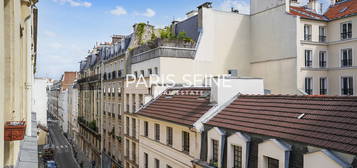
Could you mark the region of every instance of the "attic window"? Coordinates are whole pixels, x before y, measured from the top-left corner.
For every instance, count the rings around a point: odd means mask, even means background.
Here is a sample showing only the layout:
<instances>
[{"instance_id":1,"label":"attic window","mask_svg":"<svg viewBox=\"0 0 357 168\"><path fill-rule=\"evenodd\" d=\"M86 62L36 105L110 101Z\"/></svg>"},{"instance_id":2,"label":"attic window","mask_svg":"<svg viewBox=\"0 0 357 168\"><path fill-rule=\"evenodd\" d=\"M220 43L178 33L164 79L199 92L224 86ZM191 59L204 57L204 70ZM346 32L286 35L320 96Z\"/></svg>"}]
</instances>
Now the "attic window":
<instances>
[{"instance_id":1,"label":"attic window","mask_svg":"<svg viewBox=\"0 0 357 168\"><path fill-rule=\"evenodd\" d=\"M298 119L302 119L305 115L305 113L304 113L300 115L299 114Z\"/></svg>"},{"instance_id":2,"label":"attic window","mask_svg":"<svg viewBox=\"0 0 357 168\"><path fill-rule=\"evenodd\" d=\"M348 8L349 7L345 7L338 12L342 13L345 12Z\"/></svg>"}]
</instances>

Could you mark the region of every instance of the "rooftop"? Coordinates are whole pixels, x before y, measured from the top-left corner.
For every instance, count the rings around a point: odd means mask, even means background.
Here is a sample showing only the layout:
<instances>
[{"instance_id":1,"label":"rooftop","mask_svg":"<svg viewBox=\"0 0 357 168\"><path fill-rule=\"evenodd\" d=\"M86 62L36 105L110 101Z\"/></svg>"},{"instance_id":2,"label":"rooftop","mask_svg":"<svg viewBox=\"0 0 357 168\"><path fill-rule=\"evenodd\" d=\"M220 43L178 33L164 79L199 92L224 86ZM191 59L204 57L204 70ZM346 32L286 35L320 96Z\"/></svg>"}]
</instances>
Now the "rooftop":
<instances>
[{"instance_id":1,"label":"rooftop","mask_svg":"<svg viewBox=\"0 0 357 168\"><path fill-rule=\"evenodd\" d=\"M166 90L164 93L154 100L148 105L142 109L136 114L156 119L175 123L185 125L192 125L205 113L211 108L210 103L209 95L210 91L210 88L200 88L174 88Z\"/></svg>"},{"instance_id":2,"label":"rooftop","mask_svg":"<svg viewBox=\"0 0 357 168\"><path fill-rule=\"evenodd\" d=\"M318 96L294 96L272 95L241 95L228 106L221 111L206 124L210 125L249 133L263 135L313 145L319 147L326 148L349 153L357 154L357 97L338 97L328 96L324 97Z\"/></svg>"},{"instance_id":3,"label":"rooftop","mask_svg":"<svg viewBox=\"0 0 357 168\"><path fill-rule=\"evenodd\" d=\"M302 17L302 18L318 20L326 21L330 21L332 20L341 18L346 17L357 14L357 0L344 0L346 1L338 2L335 4L330 6L324 14L322 15L315 12L305 6L298 7L296 6L290 6L290 14Z\"/></svg>"}]
</instances>

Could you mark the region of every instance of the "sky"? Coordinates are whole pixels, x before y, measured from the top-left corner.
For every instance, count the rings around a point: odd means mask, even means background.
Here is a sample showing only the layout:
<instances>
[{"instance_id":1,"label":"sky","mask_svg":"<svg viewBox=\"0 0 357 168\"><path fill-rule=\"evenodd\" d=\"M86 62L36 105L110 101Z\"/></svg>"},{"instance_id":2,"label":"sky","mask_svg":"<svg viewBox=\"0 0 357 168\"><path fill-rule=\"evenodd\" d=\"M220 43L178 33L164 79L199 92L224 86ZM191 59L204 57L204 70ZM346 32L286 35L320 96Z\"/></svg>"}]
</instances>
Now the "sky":
<instances>
[{"instance_id":1,"label":"sky","mask_svg":"<svg viewBox=\"0 0 357 168\"><path fill-rule=\"evenodd\" d=\"M98 42L110 41L113 34L129 35L133 30L132 26L136 23L141 22L148 22L156 27L163 27L169 25L173 19L179 20L184 18L187 11L195 10L197 6L208 0L110 0L40 0L37 6L39 9L39 19L38 48L37 77L49 77L58 80L64 71L79 71L79 62L87 56L89 50ZM213 4L213 8L228 11L233 7L242 13L249 14L249 0L210 0ZM327 6L328 0L323 0Z\"/></svg>"}]
</instances>

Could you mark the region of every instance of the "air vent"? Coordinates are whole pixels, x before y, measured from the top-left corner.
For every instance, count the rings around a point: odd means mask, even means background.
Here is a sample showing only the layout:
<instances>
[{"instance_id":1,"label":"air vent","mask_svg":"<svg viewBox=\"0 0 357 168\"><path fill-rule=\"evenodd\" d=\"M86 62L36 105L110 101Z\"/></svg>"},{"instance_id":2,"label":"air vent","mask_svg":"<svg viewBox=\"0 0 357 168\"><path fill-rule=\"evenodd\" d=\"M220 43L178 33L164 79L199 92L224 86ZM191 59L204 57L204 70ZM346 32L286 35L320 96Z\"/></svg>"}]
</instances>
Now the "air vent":
<instances>
[{"instance_id":1,"label":"air vent","mask_svg":"<svg viewBox=\"0 0 357 168\"><path fill-rule=\"evenodd\" d=\"M304 113L300 115L299 114L298 119L302 119L305 115L305 113Z\"/></svg>"}]
</instances>

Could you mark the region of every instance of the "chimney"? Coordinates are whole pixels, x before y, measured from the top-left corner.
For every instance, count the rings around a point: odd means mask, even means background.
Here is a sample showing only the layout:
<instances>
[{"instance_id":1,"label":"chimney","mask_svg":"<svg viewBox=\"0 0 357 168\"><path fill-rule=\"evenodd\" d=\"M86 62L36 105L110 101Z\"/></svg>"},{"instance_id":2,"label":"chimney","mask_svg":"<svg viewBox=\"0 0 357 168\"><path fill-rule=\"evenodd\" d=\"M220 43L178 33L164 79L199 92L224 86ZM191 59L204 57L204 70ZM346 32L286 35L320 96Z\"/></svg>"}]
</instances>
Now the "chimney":
<instances>
[{"instance_id":1,"label":"chimney","mask_svg":"<svg viewBox=\"0 0 357 168\"><path fill-rule=\"evenodd\" d=\"M210 99L211 103L219 105L221 105L225 103L231 99L239 93L242 94L253 94L264 95L264 88L263 79L259 78L243 78L223 77L213 77L215 78L208 79L209 83L211 86L211 95Z\"/></svg>"},{"instance_id":2,"label":"chimney","mask_svg":"<svg viewBox=\"0 0 357 168\"><path fill-rule=\"evenodd\" d=\"M318 13L319 13L320 9L320 4L318 0L309 0L308 4L308 8L312 10L313 12Z\"/></svg>"},{"instance_id":3,"label":"chimney","mask_svg":"<svg viewBox=\"0 0 357 168\"><path fill-rule=\"evenodd\" d=\"M300 6L300 4L298 0L290 0L290 6Z\"/></svg>"},{"instance_id":4,"label":"chimney","mask_svg":"<svg viewBox=\"0 0 357 168\"><path fill-rule=\"evenodd\" d=\"M125 36L123 35L113 35L112 38L112 44L114 44L121 41Z\"/></svg>"}]
</instances>

